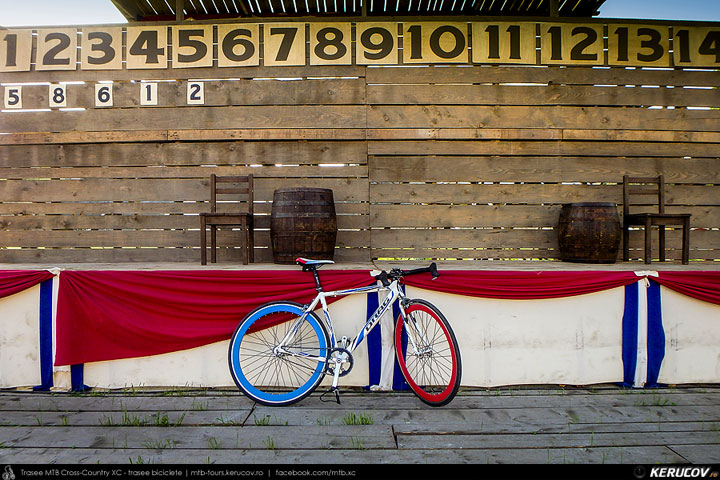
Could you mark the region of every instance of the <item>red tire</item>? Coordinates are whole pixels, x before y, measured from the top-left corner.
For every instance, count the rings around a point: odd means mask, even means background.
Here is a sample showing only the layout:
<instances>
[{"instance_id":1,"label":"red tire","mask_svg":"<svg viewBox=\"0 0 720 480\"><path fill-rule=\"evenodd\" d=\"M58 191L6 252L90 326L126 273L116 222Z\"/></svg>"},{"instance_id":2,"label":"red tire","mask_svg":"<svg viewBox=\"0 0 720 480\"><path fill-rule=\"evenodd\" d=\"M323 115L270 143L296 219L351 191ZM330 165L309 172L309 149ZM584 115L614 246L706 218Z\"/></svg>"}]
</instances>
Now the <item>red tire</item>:
<instances>
[{"instance_id":1,"label":"red tire","mask_svg":"<svg viewBox=\"0 0 720 480\"><path fill-rule=\"evenodd\" d=\"M448 322L440 311L430 303L422 300L411 300L405 310L407 319L399 316L396 323L395 336L395 349L399 365L405 379L415 394L425 403L432 406L441 406L450 402L458 391L461 381L461 360L459 348L454 334Z\"/></svg>"}]
</instances>

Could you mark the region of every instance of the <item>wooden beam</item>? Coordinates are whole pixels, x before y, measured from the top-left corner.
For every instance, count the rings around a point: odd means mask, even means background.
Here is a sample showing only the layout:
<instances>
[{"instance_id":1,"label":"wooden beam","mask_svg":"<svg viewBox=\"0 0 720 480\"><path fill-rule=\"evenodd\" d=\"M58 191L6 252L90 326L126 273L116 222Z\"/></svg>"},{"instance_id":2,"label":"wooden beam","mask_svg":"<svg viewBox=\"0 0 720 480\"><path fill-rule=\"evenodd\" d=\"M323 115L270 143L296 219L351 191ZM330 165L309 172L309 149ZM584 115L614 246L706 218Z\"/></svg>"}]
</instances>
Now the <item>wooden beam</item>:
<instances>
[{"instance_id":1,"label":"wooden beam","mask_svg":"<svg viewBox=\"0 0 720 480\"><path fill-rule=\"evenodd\" d=\"M247 7L247 2L243 0L241 0L236 3L239 7L240 12L239 12L241 17L247 17L251 16L250 10Z\"/></svg>"},{"instance_id":2,"label":"wooden beam","mask_svg":"<svg viewBox=\"0 0 720 480\"><path fill-rule=\"evenodd\" d=\"M141 10L135 1L129 0L111 0L113 4L120 12L124 16L130 21L136 21L140 19L145 13L142 9Z\"/></svg>"},{"instance_id":3,"label":"wooden beam","mask_svg":"<svg viewBox=\"0 0 720 480\"><path fill-rule=\"evenodd\" d=\"M180 23L184 21L184 11L183 13L184 5L184 0L176 0L175 6L176 10L176 22Z\"/></svg>"},{"instance_id":4,"label":"wooden beam","mask_svg":"<svg viewBox=\"0 0 720 480\"><path fill-rule=\"evenodd\" d=\"M559 17L559 7L558 0L549 0L549 6L550 12L549 12L551 17Z\"/></svg>"}]
</instances>

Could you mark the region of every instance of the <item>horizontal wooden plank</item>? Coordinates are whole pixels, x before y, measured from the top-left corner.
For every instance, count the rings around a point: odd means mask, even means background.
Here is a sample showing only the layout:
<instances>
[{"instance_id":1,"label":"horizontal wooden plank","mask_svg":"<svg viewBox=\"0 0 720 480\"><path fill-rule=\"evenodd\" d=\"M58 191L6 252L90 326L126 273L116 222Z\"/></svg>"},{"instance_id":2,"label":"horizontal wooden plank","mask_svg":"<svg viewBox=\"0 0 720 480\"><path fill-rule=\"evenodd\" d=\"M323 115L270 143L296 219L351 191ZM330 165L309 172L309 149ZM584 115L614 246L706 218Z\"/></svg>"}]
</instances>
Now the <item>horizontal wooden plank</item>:
<instances>
[{"instance_id":1,"label":"horizontal wooden plank","mask_svg":"<svg viewBox=\"0 0 720 480\"><path fill-rule=\"evenodd\" d=\"M560 205L450 205L377 205L370 205L370 220L372 228L387 227L504 227L556 227L559 217ZM717 228L720 223L720 207L683 206L666 208L667 213L692 213L691 228Z\"/></svg>"},{"instance_id":2,"label":"horizontal wooden plank","mask_svg":"<svg viewBox=\"0 0 720 480\"><path fill-rule=\"evenodd\" d=\"M0 179L27 179L50 178L54 179L75 178L163 178L167 179L182 178L205 178L211 174L222 175L244 175L251 174L256 178L309 178L313 177L342 178L367 178L367 165L349 166L341 164L323 166L287 166L279 165L217 167L213 166L164 167L160 166L152 167L76 167L72 168L60 167L8 168L0 167Z\"/></svg>"},{"instance_id":3,"label":"horizontal wooden plank","mask_svg":"<svg viewBox=\"0 0 720 480\"><path fill-rule=\"evenodd\" d=\"M76 71L10 72L0 73L0 82L24 83L41 81L54 83L78 81L119 81L162 80L173 79L177 80L200 79L231 79L240 78L244 79L261 78L346 77L363 77L366 69L362 66L324 66L280 67L243 67L163 69L136 70Z\"/></svg>"},{"instance_id":4,"label":"horizontal wooden plank","mask_svg":"<svg viewBox=\"0 0 720 480\"><path fill-rule=\"evenodd\" d=\"M373 230L371 236L369 230L353 231L338 231L337 248L364 248L370 246L375 249L401 252L407 249L453 253L484 258L487 249L507 252L526 249L531 250L544 249L557 250L557 232L553 229L393 229ZM166 243L161 248L197 248L199 244L199 235L197 231L155 231L137 230L93 231L53 230L55 231L0 232L0 242L9 247L83 248L96 247L154 247L159 239ZM691 236L692 259L707 259L720 258L720 246L716 231L694 230ZM667 258L680 258L681 232L675 229L667 231ZM218 234L218 244L220 248L237 247L239 243L238 232L220 230ZM631 232L630 243L634 258L642 258L643 246L643 234L639 231ZM270 233L266 230L255 232L256 246L261 249L270 246ZM653 234L653 253L657 256L657 234ZM153 225L131 225L130 228L152 227ZM11 255L15 249L3 250ZM161 227L168 225L155 225Z\"/></svg>"},{"instance_id":5,"label":"horizontal wooden plank","mask_svg":"<svg viewBox=\"0 0 720 480\"><path fill-rule=\"evenodd\" d=\"M0 198L9 199L16 202L137 201L206 201L209 197L209 179L119 179L85 178L87 179L54 181L50 180L12 180L0 181ZM333 189L335 201L368 201L367 180L328 178L259 178L254 185L256 201L272 201L274 189L314 186L313 187Z\"/></svg>"},{"instance_id":6,"label":"horizontal wooden plank","mask_svg":"<svg viewBox=\"0 0 720 480\"><path fill-rule=\"evenodd\" d=\"M614 129L598 130L523 128L404 128L344 129L311 129L269 128L261 129L170 130L143 131L93 132L55 132L11 133L0 136L0 145L66 144L93 143L189 141L250 140L366 140L414 140L418 139L457 140L469 139L538 140L599 140L653 142L689 142L720 143L720 132L621 130Z\"/></svg>"},{"instance_id":7,"label":"horizontal wooden plank","mask_svg":"<svg viewBox=\"0 0 720 480\"><path fill-rule=\"evenodd\" d=\"M505 205L371 205L369 225L361 212L338 213L341 228L364 228L367 224L374 228L421 227L551 227L557 225L560 205ZM164 210L181 210L181 208L172 208L173 204L152 204L153 209L143 209L143 204L84 204L78 205L57 203L51 204L24 205L16 207L11 204L0 204L3 214L16 214L27 217L49 213L83 215L109 213L124 213L130 215L162 214ZM698 207L680 206L667 208L669 212L692 214L691 228L716 228L720 217L719 207L702 206ZM92 222L88 228L113 228L104 226L131 220L97 218L81 221ZM17 225L36 225L36 221L45 222L45 219L28 219L9 217L2 218L2 222L13 222ZM63 222L74 222L80 220L61 218L47 220L49 226L44 228L69 228L63 226ZM266 228L270 225L267 215L256 216L257 228ZM193 207L184 207L185 210L207 211L207 206L197 205ZM362 210L368 207L360 203L349 210ZM345 209L346 205L337 204L336 208L339 212ZM181 222L193 220L165 220L165 222ZM151 218L142 222L152 222ZM44 206L53 204L54 208Z\"/></svg>"},{"instance_id":8,"label":"horizontal wooden plank","mask_svg":"<svg viewBox=\"0 0 720 480\"><path fill-rule=\"evenodd\" d=\"M417 84L428 83L447 83L449 78L458 83L552 83L586 85L602 84L608 85L718 86L717 76L713 70L701 71L625 69L621 67L609 68L573 67L467 66L438 65L417 67L311 66L299 67L248 67L173 69L160 70L76 71L12 72L0 73L0 82L34 82L41 81L57 83L75 81L104 81L216 79L225 79L331 77L365 77L369 84L382 83Z\"/></svg>"},{"instance_id":9,"label":"horizontal wooden plank","mask_svg":"<svg viewBox=\"0 0 720 480\"><path fill-rule=\"evenodd\" d=\"M46 167L151 166L235 166L289 164L293 165L354 164L363 165L367 163L367 146L365 142L353 141L229 141L225 142L181 142L146 144L142 143L51 145L22 145L0 146L0 164L4 167Z\"/></svg>"},{"instance_id":10,"label":"horizontal wooden plank","mask_svg":"<svg viewBox=\"0 0 720 480\"><path fill-rule=\"evenodd\" d=\"M446 140L466 140L470 139L483 140L600 140L623 141L656 142L695 142L720 143L720 132L655 131L643 130L599 130L557 129L527 128L523 129L467 128L398 128L394 129L367 129L367 140L415 140L423 139Z\"/></svg>"},{"instance_id":11,"label":"horizontal wooden plank","mask_svg":"<svg viewBox=\"0 0 720 480\"><path fill-rule=\"evenodd\" d=\"M186 262L200 264L200 249L180 248L151 248L73 249L66 249L0 249L0 262L14 264L70 264L85 263ZM359 248L337 248L334 258L337 263L369 262L371 258L376 259L439 259L450 260L459 258L480 260L493 259L506 261L519 260L556 260L560 257L555 250L538 249L474 250L450 251L446 250L418 249L395 250ZM218 264L208 264L208 268L222 267L241 264L242 258L240 249L218 248ZM720 257L719 251L701 251L693 249L691 256L692 261L717 261ZM255 257L257 263L272 263L272 251L268 248L256 248ZM641 249L631 251L631 260L642 270L643 253ZM679 263L680 253L676 250L668 250L666 259ZM654 250L654 256L657 261L657 250ZM455 253L462 252L462 256Z\"/></svg>"},{"instance_id":12,"label":"horizontal wooden plank","mask_svg":"<svg viewBox=\"0 0 720 480\"><path fill-rule=\"evenodd\" d=\"M681 155L691 157L715 157L718 150L718 144L690 143L664 143L616 142L608 141L604 142L558 141L549 142L543 141L513 141L489 140L467 141L432 140L422 141L368 141L368 152L372 155L426 155L430 154L445 155L518 155L535 156L561 155L574 156L580 155L603 156L661 156L677 158Z\"/></svg>"},{"instance_id":13,"label":"horizontal wooden plank","mask_svg":"<svg viewBox=\"0 0 720 480\"><path fill-rule=\"evenodd\" d=\"M530 206L514 205L508 206L498 205L370 205L370 220L373 227L444 227L545 227L551 227L557 224L560 206Z\"/></svg>"},{"instance_id":14,"label":"horizontal wooden plank","mask_svg":"<svg viewBox=\"0 0 720 480\"><path fill-rule=\"evenodd\" d=\"M711 70L705 71L653 70L615 68L567 67L477 66L446 66L412 67L398 67L367 68L366 79L368 84L447 84L530 83L576 85L639 85L684 86L720 86L716 73Z\"/></svg>"},{"instance_id":15,"label":"horizontal wooden plank","mask_svg":"<svg viewBox=\"0 0 720 480\"><path fill-rule=\"evenodd\" d=\"M119 464L140 458L146 463L161 464L182 464L189 458L203 458L210 463L251 464L276 464L281 457L283 463L293 465L300 469L320 464L336 465L340 464L347 465L371 463L384 464L457 464L470 463L468 470L476 469L478 464L515 464L518 458L529 464L552 464L560 466L570 464L630 464L645 465L657 463L665 465L685 464L691 461L697 464L718 463L717 446L695 445L672 445L672 449L666 446L565 448L546 449L542 448L472 449L415 449L399 450L395 448L383 449L297 449L277 451L266 450L186 449L181 448L151 449L48 448L36 449L7 447L6 455L14 459L16 463L33 463L40 451L48 463L59 464L75 464L89 457L103 464Z\"/></svg>"},{"instance_id":16,"label":"horizontal wooden plank","mask_svg":"<svg viewBox=\"0 0 720 480\"><path fill-rule=\"evenodd\" d=\"M372 256L374 260L389 261L423 261L434 260L446 262L459 261L464 265L467 260L483 261L488 260L495 260L512 262L516 260L533 261L560 260L559 250L530 247L524 248L500 248L472 249L431 248L383 249L372 249ZM720 256L718 250L707 251L691 249L690 258L691 262L716 261ZM638 269L644 268L644 254L642 249L631 251L629 261L637 263ZM666 261L679 264L681 257L680 249L673 250L668 249L666 253ZM659 261L656 247L653 251L653 262Z\"/></svg>"},{"instance_id":17,"label":"horizontal wooden plank","mask_svg":"<svg viewBox=\"0 0 720 480\"><path fill-rule=\"evenodd\" d=\"M197 130L169 130L168 135L169 139L177 141L222 140L321 140L361 140L366 138L366 130L359 128L304 128L265 128L261 129L231 129Z\"/></svg>"},{"instance_id":18,"label":"horizontal wooden plank","mask_svg":"<svg viewBox=\"0 0 720 480\"><path fill-rule=\"evenodd\" d=\"M637 130L592 130L562 129L562 140L587 140L620 141L661 142L693 143L695 142L720 143L720 132L700 132L678 131L659 131Z\"/></svg>"},{"instance_id":19,"label":"horizontal wooden plank","mask_svg":"<svg viewBox=\"0 0 720 480\"><path fill-rule=\"evenodd\" d=\"M249 405L234 409L225 405L219 409L212 409L214 397L196 397L190 393L195 398L183 409L183 401L164 402L162 397L142 398L146 403L131 411L129 397L123 397L123 406L127 411L113 411L111 406L102 409L87 402L87 398L80 397L78 402L62 409L63 401L51 410L30 410L24 405L13 405L13 410L4 410L3 426L61 426L65 423L74 427L105 425L121 426L132 411L132 420L149 427L154 424L160 412L168 417L169 424L174 425L182 419L180 426L258 426L255 422L267 421L269 426L281 426L318 425L317 418L323 418L327 425L343 425L346 413L341 409L313 409L309 408L283 409L281 413L259 406L254 409ZM534 432L544 434L595 433L694 432L713 432L712 421L625 422L577 423L543 422L539 417L533 424L514 418L488 423L494 414L511 412L519 407L460 408L456 405L441 410L430 411L422 409L400 408L404 402L409 408L408 399L402 403L391 397L383 399L382 405L372 407L373 425L392 425L396 434L405 435L421 434L432 435L448 434L485 435L492 433L525 434ZM526 401L537 400L537 405L529 404L526 409L555 407L555 412L562 411L563 399L529 395ZM599 408L604 405L587 402L587 396L575 395L578 406ZM680 406L676 402L678 395L662 393L664 399L672 398L673 406ZM101 404L104 398L96 395L95 399ZM499 399L512 401L506 394ZM168 396L174 394L173 390L167 389ZM491 403L492 397L482 397ZM396 403L387 408L385 403ZM604 408L619 407L611 404ZM148 403L152 403L154 410L150 409ZM439 431L438 425L444 425Z\"/></svg>"},{"instance_id":20,"label":"horizontal wooden plank","mask_svg":"<svg viewBox=\"0 0 720 480\"><path fill-rule=\"evenodd\" d=\"M54 203L12 202L0 203L0 215L21 215L25 216L38 215L100 215L104 214L147 215L155 215L178 214L197 215L201 212L206 212L210 209L208 201L187 202L175 201L141 201L137 202L123 201L114 202L98 201L88 201L84 202L58 202ZM344 202L335 200L336 215L360 215L367 214L368 202ZM261 202L256 200L254 207L255 217L258 222L263 222L262 216L268 216L271 211L271 201Z\"/></svg>"},{"instance_id":21,"label":"horizontal wooden plank","mask_svg":"<svg viewBox=\"0 0 720 480\"><path fill-rule=\"evenodd\" d=\"M0 231L0 244L9 247L38 247L53 248L64 247L68 248L117 247L138 247L157 248L161 246L165 248L178 248L199 246L200 240L199 233L184 230L60 230L52 231L32 231L32 233L9 231ZM222 244L227 247L226 239L231 236L238 236L238 233L224 232Z\"/></svg>"},{"instance_id":22,"label":"horizontal wooden plank","mask_svg":"<svg viewBox=\"0 0 720 480\"><path fill-rule=\"evenodd\" d=\"M659 130L716 131L720 113L716 110L702 110L599 107L543 106L532 107L514 106L497 107L483 106L455 106L421 105L399 106L388 105L352 106L307 106L210 107L192 110L192 107L134 109L2 113L3 133L30 132L61 132L68 131L83 132L173 129L223 130L235 127L240 118L245 129L305 128L332 129L365 129L367 112L367 127L377 129L455 128L474 129L489 127L494 128L611 129L646 130L649 124Z\"/></svg>"},{"instance_id":23,"label":"horizontal wooden plank","mask_svg":"<svg viewBox=\"0 0 720 480\"><path fill-rule=\"evenodd\" d=\"M643 432L641 433L565 433L561 435L536 433L524 434L456 435L419 435L399 436L398 441L398 447L403 449L424 448L430 449L443 448L483 448L494 449L522 445L526 448L578 448L628 446L662 446L672 443L680 445L687 444L719 444L720 440L710 432Z\"/></svg>"},{"instance_id":24,"label":"horizontal wooden plank","mask_svg":"<svg viewBox=\"0 0 720 480\"><path fill-rule=\"evenodd\" d=\"M83 263L164 262L179 262L200 263L200 252L199 248L123 248L101 249L78 248L54 249L0 249L0 260L4 263L39 263L46 264ZM366 248L337 248L334 257L336 261L349 263L366 262L370 260L370 250ZM240 249L219 248L217 254L218 264L208 264L208 268L231 264L240 265L242 261L242 254ZM272 251L268 248L256 248L254 260L258 263L272 263Z\"/></svg>"},{"instance_id":25,"label":"horizontal wooden plank","mask_svg":"<svg viewBox=\"0 0 720 480\"><path fill-rule=\"evenodd\" d=\"M175 202L171 201L163 202L141 202L120 201L116 202L94 201L84 201L80 202L61 202L49 203L43 202L39 203L27 202L8 202L0 203L0 215L19 215L23 216L40 215L88 215L117 214L136 215L197 214L209 210L209 204L205 202Z\"/></svg>"},{"instance_id":26,"label":"horizontal wooden plank","mask_svg":"<svg viewBox=\"0 0 720 480\"><path fill-rule=\"evenodd\" d=\"M264 129L227 129L205 130L174 130L140 131L76 132L46 132L12 133L0 135L0 145L62 144L85 143L144 142L157 142L187 140L197 141L208 140L360 140L365 138L366 134L364 129L321 129L268 128Z\"/></svg>"},{"instance_id":27,"label":"horizontal wooden plank","mask_svg":"<svg viewBox=\"0 0 720 480\"><path fill-rule=\"evenodd\" d=\"M501 139L512 140L562 140L563 129L519 128L521 129L471 128L375 128L367 130L367 140L402 140L445 139L460 140L464 139L489 140Z\"/></svg>"},{"instance_id":28,"label":"horizontal wooden plank","mask_svg":"<svg viewBox=\"0 0 720 480\"><path fill-rule=\"evenodd\" d=\"M26 179L49 178L55 179L72 178L114 178L118 179L127 178L205 178L211 174L222 175L246 175L251 174L256 178L298 178L319 177L342 178L367 178L367 165L358 165L330 164L326 166L287 166L279 165L237 166L198 166L176 167L153 166L105 167L76 167L72 168L60 167L8 168L0 167L0 179Z\"/></svg>"},{"instance_id":29,"label":"horizontal wooden plank","mask_svg":"<svg viewBox=\"0 0 720 480\"><path fill-rule=\"evenodd\" d=\"M370 197L374 203L405 203L456 204L491 203L524 204L586 202L614 202L621 206L623 200L622 185L580 185L553 183L533 184L477 184L408 184L384 183L370 185ZM720 206L720 186L688 185L667 185L665 201L669 205L690 205L707 204Z\"/></svg>"},{"instance_id":30,"label":"horizontal wooden plank","mask_svg":"<svg viewBox=\"0 0 720 480\"><path fill-rule=\"evenodd\" d=\"M366 126L365 115L366 107L358 106L306 105L308 106L253 106L196 108L192 107L159 108L98 109L79 111L63 111L0 113L4 132L39 132L88 131L127 131L153 129L224 129L239 127L249 128L362 128Z\"/></svg>"},{"instance_id":31,"label":"horizontal wooden plank","mask_svg":"<svg viewBox=\"0 0 720 480\"><path fill-rule=\"evenodd\" d=\"M533 162L540 168L549 161L548 156L569 156L562 161L569 166L575 163L581 164L594 160L577 156L639 157L626 162L632 164L652 156L667 157L672 160L663 162L671 171L674 164L692 163L687 157L716 158L718 144L702 143L683 143L600 141L595 142L575 141L510 141L496 140L460 141L440 140L418 141L331 142L327 141L287 142L252 142L248 141L195 143L125 144L87 144L54 146L48 145L0 146L0 162L6 167L100 166L135 165L139 166L176 165L264 165L287 164L293 165L342 164L366 164L367 150L374 156L435 155L538 156L538 160L530 158L524 160ZM601 161L617 162L616 158Z\"/></svg>"},{"instance_id":32,"label":"horizontal wooden plank","mask_svg":"<svg viewBox=\"0 0 720 480\"><path fill-rule=\"evenodd\" d=\"M195 107L257 105L348 105L365 104L365 80L360 78L336 79L306 79L298 78L291 81L242 79L221 81L215 80L202 82L204 91L204 104ZM183 107L188 105L188 82L183 81L157 83L157 107ZM112 89L113 107L101 107L114 109L140 106L142 83L117 82L106 86ZM66 104L68 108L96 108L96 83L66 85ZM47 85L24 86L22 93L23 108L30 109L49 108L49 89Z\"/></svg>"},{"instance_id":33,"label":"horizontal wooden plank","mask_svg":"<svg viewBox=\"0 0 720 480\"><path fill-rule=\"evenodd\" d=\"M449 249L468 248L515 248L532 246L536 248L557 248L557 232L553 229L542 230L516 229L396 229L377 229L372 231L371 239L373 249L394 248L407 248L420 249L445 248Z\"/></svg>"},{"instance_id":34,"label":"horizontal wooden plank","mask_svg":"<svg viewBox=\"0 0 720 480\"><path fill-rule=\"evenodd\" d=\"M182 230L119 230L62 230L21 232L0 230L0 245L7 247L83 248L100 247L141 247L184 248L199 248L200 242L200 231ZM369 244L368 231L338 231L336 246L341 247L364 247ZM220 230L217 237L218 245L225 247L240 247L240 231ZM258 246L270 246L270 233L266 232L256 232L255 238Z\"/></svg>"},{"instance_id":35,"label":"horizontal wooden plank","mask_svg":"<svg viewBox=\"0 0 720 480\"><path fill-rule=\"evenodd\" d=\"M590 156L584 157L570 156L564 157L533 156L529 157L509 156L376 156L369 156L369 173L371 182L484 182L555 182L559 181L582 182L622 182L622 175L649 176L665 175L666 182L695 183L715 184L720 176L720 165L715 158L652 158L644 156L631 158Z\"/></svg>"},{"instance_id":36,"label":"horizontal wooden plank","mask_svg":"<svg viewBox=\"0 0 720 480\"><path fill-rule=\"evenodd\" d=\"M36 215L0 216L0 230L20 232L26 231L29 238L36 231L43 230L48 231L98 229L179 229L195 229L199 231L200 225L199 215L71 215Z\"/></svg>"},{"instance_id":37,"label":"horizontal wooden plank","mask_svg":"<svg viewBox=\"0 0 720 480\"><path fill-rule=\"evenodd\" d=\"M710 106L718 104L718 90L710 87L698 88L602 86L540 85L521 85L434 84L430 85L413 85L411 89L404 85L367 85L367 104L541 105L686 106ZM298 79L293 81L261 80L204 81L204 104L196 107L258 105L356 105L365 103L365 79ZM158 82L157 107L187 107L188 83L183 82ZM112 90L113 106L104 108L121 108L138 107L140 103L142 83L123 83L106 84ZM66 85L66 107L96 109L95 83ZM49 108L49 90L47 85L28 85L23 88L23 109Z\"/></svg>"},{"instance_id":38,"label":"horizontal wooden plank","mask_svg":"<svg viewBox=\"0 0 720 480\"><path fill-rule=\"evenodd\" d=\"M11 133L0 135L0 145L20 145L43 144L88 143L125 142L163 142L168 140L168 130L145 130L145 131L125 132L31 132Z\"/></svg>"},{"instance_id":39,"label":"horizontal wooden plank","mask_svg":"<svg viewBox=\"0 0 720 480\"><path fill-rule=\"evenodd\" d=\"M100 215L74 215L69 213L60 215L27 214L23 215L0 215L0 230L20 232L26 232L30 238L33 231L43 230L50 231L96 229L164 229L200 230L200 219L198 215L169 214L143 215L139 214L115 215L110 214ZM368 214L349 214L337 213L338 229L365 229L369 228ZM254 221L256 229L270 229L271 215L255 215ZM339 204L337 210L342 212L344 204ZM72 211L71 206L67 206L68 211ZM210 210L206 205L204 211Z\"/></svg>"},{"instance_id":40,"label":"horizontal wooden plank","mask_svg":"<svg viewBox=\"0 0 720 480\"><path fill-rule=\"evenodd\" d=\"M452 249L547 248L556 250L558 246L556 222L555 228L539 229L455 229L445 228L403 229L397 228L372 230L372 248ZM720 242L717 231L703 230L696 230L691 231L691 248L695 255L702 256L702 250L716 250L715 257L720 256ZM672 230L668 229L666 233L666 248L670 251L680 250L682 230L676 229ZM629 245L633 249L641 252L644 247L644 236L641 231L632 230ZM657 256L658 246L657 234L653 234L652 250ZM674 258L680 258L679 251Z\"/></svg>"},{"instance_id":41,"label":"horizontal wooden plank","mask_svg":"<svg viewBox=\"0 0 720 480\"><path fill-rule=\"evenodd\" d=\"M535 106L548 105L628 106L686 106L705 107L717 105L720 101L720 91L716 88L701 89L693 88L656 88L615 86L615 87L552 85L540 86L514 85L452 85L434 84L432 85L413 85L409 88L405 85L368 85L367 102L371 105L414 105L419 104L442 105L531 105Z\"/></svg>"},{"instance_id":42,"label":"horizontal wooden plank","mask_svg":"<svg viewBox=\"0 0 720 480\"><path fill-rule=\"evenodd\" d=\"M175 436L172 444L179 448L208 448L208 439L213 438L219 448L228 448L265 450L269 448L262 443L273 440L273 448L284 449L310 448L323 449L343 448L350 449L357 448L358 444L374 449L396 448L390 425L367 425L350 435L345 425L317 426L244 426L241 435L236 429L225 426L209 426L202 429L184 427L181 434ZM147 426L140 428L98 426L86 426L81 429L66 426L50 427L4 427L0 433L0 442L24 447L33 447L62 446L67 448L92 446L110 449L125 445L129 448L143 448L144 444L156 442L168 434L168 427Z\"/></svg>"},{"instance_id":43,"label":"horizontal wooden plank","mask_svg":"<svg viewBox=\"0 0 720 480\"><path fill-rule=\"evenodd\" d=\"M420 261L435 260L449 261L458 260L487 260L491 259L504 260L552 260L560 258L556 250L538 248L502 248L478 250L468 249L464 250L445 248L441 249L421 248L417 249L409 248L402 249L398 248L373 248L372 253L373 260L391 260L395 261L416 260Z\"/></svg>"},{"instance_id":44,"label":"horizontal wooden plank","mask_svg":"<svg viewBox=\"0 0 720 480\"><path fill-rule=\"evenodd\" d=\"M650 124L657 130L716 131L720 115L719 110L653 109L646 108L606 107L544 106L525 107L521 106L459 106L413 105L398 106L388 105L369 105L367 112L367 128L542 128L646 130Z\"/></svg>"},{"instance_id":45,"label":"horizontal wooden plank","mask_svg":"<svg viewBox=\"0 0 720 480\"><path fill-rule=\"evenodd\" d=\"M135 411L149 415L159 411L180 413L188 411L183 427L190 423L191 415L202 423L217 424L217 416L233 418L250 409L260 418L277 414L279 425L316 425L318 416L327 415L328 424L342 425L346 409L361 409L368 400L382 396L382 402L374 403L374 424L395 424L398 431L406 434L431 432L429 422L451 423L454 432L473 433L487 431L480 421L502 411L513 415L529 409L538 409L534 421L545 432L588 432L594 427L603 432L684 431L714 431L713 421L720 420L720 411L693 408L688 411L705 416L695 421L675 418L667 422L643 422L648 413L654 417L659 412L668 413L669 407L705 407L720 406L720 391L708 385L626 390L610 384L583 387L573 386L512 386L489 389L462 389L448 407L441 409L427 409L409 392L376 394L353 391L345 392L343 407L330 408L312 401L300 403L291 408L279 411L273 407L260 406L234 389L205 389L186 387L160 389L146 388L111 391L98 390L83 394L64 395L53 392L36 392L31 395L21 392L4 392L0 397L0 410L7 412L46 412L58 417L71 412L74 419L108 412L121 413ZM518 418L505 419L499 418L492 422L492 428L504 433L531 432L522 415ZM604 420L602 424L582 423L567 423L565 416L571 408L582 418L587 415ZM255 424L250 417L244 424ZM300 269L293 265L287 269ZM616 409L607 414L610 407Z\"/></svg>"}]
</instances>

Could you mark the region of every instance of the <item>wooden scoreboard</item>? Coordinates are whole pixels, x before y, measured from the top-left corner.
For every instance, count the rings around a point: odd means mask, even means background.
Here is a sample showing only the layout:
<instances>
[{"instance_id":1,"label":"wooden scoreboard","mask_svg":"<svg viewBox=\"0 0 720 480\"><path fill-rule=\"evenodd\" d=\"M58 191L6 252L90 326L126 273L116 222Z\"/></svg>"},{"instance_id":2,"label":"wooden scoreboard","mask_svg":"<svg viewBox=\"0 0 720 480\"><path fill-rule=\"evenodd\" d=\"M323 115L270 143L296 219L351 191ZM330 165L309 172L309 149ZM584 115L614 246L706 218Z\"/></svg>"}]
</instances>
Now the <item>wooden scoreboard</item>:
<instances>
[{"instance_id":1,"label":"wooden scoreboard","mask_svg":"<svg viewBox=\"0 0 720 480\"><path fill-rule=\"evenodd\" d=\"M25 29L0 30L0 72L26 71L148 69L155 68L231 67L261 65L276 66L374 64L439 63L571 65L720 67L720 29L716 27L628 24L519 22L433 22L245 23L200 25L57 28Z\"/></svg>"},{"instance_id":2,"label":"wooden scoreboard","mask_svg":"<svg viewBox=\"0 0 720 480\"><path fill-rule=\"evenodd\" d=\"M514 22L419 22L244 23L201 25L53 28L0 30L0 72L56 71L67 70L128 70L211 67L338 65L488 64L565 65L648 67L720 67L720 28L661 24ZM48 97L49 108L68 106L63 84L52 85ZM5 88L4 108L22 108L22 86ZM97 86L95 107L112 106L112 86ZM156 86L144 84L138 92L141 105L156 105ZM203 86L197 82L188 86L188 104L204 104Z\"/></svg>"},{"instance_id":3,"label":"wooden scoreboard","mask_svg":"<svg viewBox=\"0 0 720 480\"><path fill-rule=\"evenodd\" d=\"M0 31L0 72L56 71L67 70L128 70L211 67L337 65L490 64L565 65L648 67L720 67L720 28L715 27L644 24L517 22L347 22L237 23L233 24L62 28L14 29ZM50 108L68 106L64 85L51 85L48 101ZM22 108L22 86L5 88L4 108ZM112 106L112 85L97 86L95 107ZM156 105L156 85L143 85L138 92L141 105ZM204 103L202 83L188 84L188 105Z\"/></svg>"},{"instance_id":4,"label":"wooden scoreboard","mask_svg":"<svg viewBox=\"0 0 720 480\"><path fill-rule=\"evenodd\" d=\"M720 67L720 29L712 27L657 24L517 22L343 22L241 23L210 25L196 25L54 28L0 30L0 71L103 70L156 68L227 67L261 65L322 65L436 63L579 65L674 66Z\"/></svg>"}]
</instances>

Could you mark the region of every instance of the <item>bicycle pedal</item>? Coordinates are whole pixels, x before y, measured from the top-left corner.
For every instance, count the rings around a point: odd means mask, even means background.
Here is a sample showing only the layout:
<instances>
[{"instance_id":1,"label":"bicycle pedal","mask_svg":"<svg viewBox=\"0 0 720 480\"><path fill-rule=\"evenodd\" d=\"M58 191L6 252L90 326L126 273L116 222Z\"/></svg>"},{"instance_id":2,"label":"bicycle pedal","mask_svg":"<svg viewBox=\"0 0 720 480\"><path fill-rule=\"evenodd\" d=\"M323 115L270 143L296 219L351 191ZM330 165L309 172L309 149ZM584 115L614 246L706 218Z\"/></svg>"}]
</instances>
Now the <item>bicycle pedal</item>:
<instances>
[{"instance_id":1,"label":"bicycle pedal","mask_svg":"<svg viewBox=\"0 0 720 480\"><path fill-rule=\"evenodd\" d=\"M319 399L323 402L332 402L332 400L325 400L324 397L329 394L334 392L336 404L340 405L341 404L340 399L339 389L335 387L331 387L329 390L320 395Z\"/></svg>"}]
</instances>

